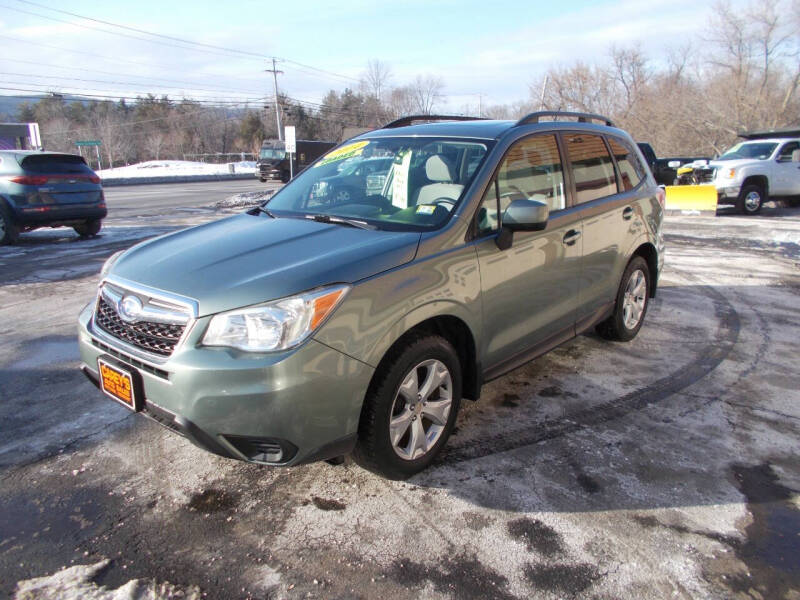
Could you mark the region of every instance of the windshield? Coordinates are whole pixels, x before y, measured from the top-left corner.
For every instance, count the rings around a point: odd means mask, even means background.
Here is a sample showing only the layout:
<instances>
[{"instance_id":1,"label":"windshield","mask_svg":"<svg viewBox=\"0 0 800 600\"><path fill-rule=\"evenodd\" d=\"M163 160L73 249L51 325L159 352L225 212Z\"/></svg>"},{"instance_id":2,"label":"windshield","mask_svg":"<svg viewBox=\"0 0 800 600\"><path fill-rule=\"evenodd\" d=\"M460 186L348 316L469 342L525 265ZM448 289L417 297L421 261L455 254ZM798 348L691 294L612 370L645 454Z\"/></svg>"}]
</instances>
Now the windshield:
<instances>
[{"instance_id":1,"label":"windshield","mask_svg":"<svg viewBox=\"0 0 800 600\"><path fill-rule=\"evenodd\" d=\"M269 159L282 160L285 156L285 150L278 148L262 148L259 155L259 159Z\"/></svg>"},{"instance_id":2,"label":"windshield","mask_svg":"<svg viewBox=\"0 0 800 600\"><path fill-rule=\"evenodd\" d=\"M765 160L771 156L777 146L776 142L743 142L737 144L728 150L716 160L722 160L745 159L747 158Z\"/></svg>"},{"instance_id":3,"label":"windshield","mask_svg":"<svg viewBox=\"0 0 800 600\"><path fill-rule=\"evenodd\" d=\"M488 151L491 141L442 138L397 138L364 140L348 143L326 154L268 201L267 207L273 214L291 216L325 215L360 220L379 229L418 231L438 228L445 223L458 203Z\"/></svg>"}]
</instances>

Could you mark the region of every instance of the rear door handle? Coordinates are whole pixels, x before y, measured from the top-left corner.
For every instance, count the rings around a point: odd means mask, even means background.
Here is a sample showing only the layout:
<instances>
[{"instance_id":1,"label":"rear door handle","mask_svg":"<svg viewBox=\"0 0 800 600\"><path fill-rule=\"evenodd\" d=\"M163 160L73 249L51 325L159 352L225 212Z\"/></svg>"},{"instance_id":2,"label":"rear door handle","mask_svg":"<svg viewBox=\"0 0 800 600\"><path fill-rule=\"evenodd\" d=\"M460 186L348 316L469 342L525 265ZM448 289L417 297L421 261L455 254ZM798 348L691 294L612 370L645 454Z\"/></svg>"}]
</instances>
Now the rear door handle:
<instances>
[{"instance_id":1,"label":"rear door handle","mask_svg":"<svg viewBox=\"0 0 800 600\"><path fill-rule=\"evenodd\" d=\"M634 211L632 207L628 206L623 210L622 215L623 219L626 220L630 220L633 216Z\"/></svg>"},{"instance_id":2,"label":"rear door handle","mask_svg":"<svg viewBox=\"0 0 800 600\"><path fill-rule=\"evenodd\" d=\"M581 236L581 232L577 230L569 230L565 235L562 241L564 245L571 246L575 244Z\"/></svg>"}]
</instances>

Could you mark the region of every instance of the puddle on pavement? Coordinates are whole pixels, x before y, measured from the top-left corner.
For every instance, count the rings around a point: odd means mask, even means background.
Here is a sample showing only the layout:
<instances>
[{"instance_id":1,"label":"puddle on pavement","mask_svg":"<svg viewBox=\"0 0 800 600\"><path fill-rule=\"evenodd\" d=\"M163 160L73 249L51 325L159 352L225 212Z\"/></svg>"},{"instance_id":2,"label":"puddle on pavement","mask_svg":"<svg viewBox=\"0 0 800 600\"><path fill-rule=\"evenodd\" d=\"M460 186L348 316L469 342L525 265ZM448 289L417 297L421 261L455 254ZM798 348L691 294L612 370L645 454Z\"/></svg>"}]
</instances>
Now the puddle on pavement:
<instances>
[{"instance_id":1,"label":"puddle on pavement","mask_svg":"<svg viewBox=\"0 0 800 600\"><path fill-rule=\"evenodd\" d=\"M237 506L239 501L239 494L215 489L208 489L193 495L188 504L189 510L195 510L203 514L210 514L229 510Z\"/></svg>"},{"instance_id":2,"label":"puddle on pavement","mask_svg":"<svg viewBox=\"0 0 800 600\"><path fill-rule=\"evenodd\" d=\"M742 575L729 578L728 585L736 592L751 596L751 591L757 591L763 598L784 598L800 589L800 511L791 501L795 492L777 482L778 478L768 463L754 466L734 465L732 469L738 489L746 497L747 507L752 515L752 523L745 528L746 540L734 546L736 556L747 565L750 576Z\"/></svg>"}]
</instances>

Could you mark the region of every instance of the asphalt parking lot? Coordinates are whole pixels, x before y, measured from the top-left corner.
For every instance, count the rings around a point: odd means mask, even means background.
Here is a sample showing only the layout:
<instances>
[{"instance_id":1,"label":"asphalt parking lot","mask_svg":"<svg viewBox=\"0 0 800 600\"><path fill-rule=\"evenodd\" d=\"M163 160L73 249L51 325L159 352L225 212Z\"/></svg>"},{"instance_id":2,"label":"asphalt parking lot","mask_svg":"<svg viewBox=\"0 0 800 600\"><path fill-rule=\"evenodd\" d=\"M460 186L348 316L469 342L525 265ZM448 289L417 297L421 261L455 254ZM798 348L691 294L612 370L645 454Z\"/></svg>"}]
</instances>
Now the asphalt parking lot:
<instances>
[{"instance_id":1,"label":"asphalt parking lot","mask_svg":"<svg viewBox=\"0 0 800 600\"><path fill-rule=\"evenodd\" d=\"M608 343L589 333L486 386L481 401L463 405L454 436L433 468L405 482L383 481L346 460L343 465L316 464L281 470L229 461L198 450L188 442L103 397L77 370L76 317L92 298L100 265L113 251L155 234L225 216L209 207L231 191L219 182L176 197L135 210L136 189L108 189L109 207L120 206L96 239L80 240L69 230L47 230L23 236L20 245L0 250L0 597L96 597L127 584L130 597L289 598L731 598L800 599L800 374L796 366L800 335L800 209L767 206L759 217L743 217L722 209L717 217L668 216L666 267L642 331L630 344ZM240 188L263 189L256 181Z\"/></svg>"}]
</instances>

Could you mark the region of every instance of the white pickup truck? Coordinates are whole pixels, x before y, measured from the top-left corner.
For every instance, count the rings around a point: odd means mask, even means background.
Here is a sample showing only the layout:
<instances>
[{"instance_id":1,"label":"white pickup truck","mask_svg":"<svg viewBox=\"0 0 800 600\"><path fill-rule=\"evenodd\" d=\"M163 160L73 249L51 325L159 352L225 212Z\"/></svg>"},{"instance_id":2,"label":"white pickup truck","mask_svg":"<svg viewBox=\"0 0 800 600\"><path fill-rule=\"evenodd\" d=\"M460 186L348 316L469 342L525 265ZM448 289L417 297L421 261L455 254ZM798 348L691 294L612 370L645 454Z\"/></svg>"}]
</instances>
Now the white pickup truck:
<instances>
[{"instance_id":1,"label":"white pickup truck","mask_svg":"<svg viewBox=\"0 0 800 600\"><path fill-rule=\"evenodd\" d=\"M742 214L752 215L758 213L763 205L768 199L792 197L800 197L800 131L791 131L791 138L782 132L760 132L741 135L747 139L735 145L709 164L713 172L712 182L716 187L719 204L735 204Z\"/></svg>"}]
</instances>

